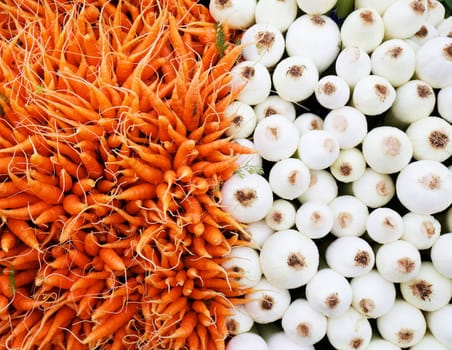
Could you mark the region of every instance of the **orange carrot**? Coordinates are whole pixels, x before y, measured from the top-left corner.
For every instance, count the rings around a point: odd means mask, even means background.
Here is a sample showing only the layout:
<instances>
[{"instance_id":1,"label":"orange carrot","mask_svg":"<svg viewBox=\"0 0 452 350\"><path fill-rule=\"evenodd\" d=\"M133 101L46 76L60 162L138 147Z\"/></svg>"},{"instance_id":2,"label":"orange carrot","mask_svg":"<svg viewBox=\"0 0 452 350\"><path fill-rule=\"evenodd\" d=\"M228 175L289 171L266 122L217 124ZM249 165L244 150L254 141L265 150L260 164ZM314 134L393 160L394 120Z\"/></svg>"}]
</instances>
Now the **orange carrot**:
<instances>
[{"instance_id":1,"label":"orange carrot","mask_svg":"<svg viewBox=\"0 0 452 350\"><path fill-rule=\"evenodd\" d=\"M138 310L139 304L135 303L128 303L124 309L123 312L113 315L102 323L96 325L90 333L82 340L82 344L86 344L95 343L96 341L113 333L122 326L131 320Z\"/></svg>"}]
</instances>

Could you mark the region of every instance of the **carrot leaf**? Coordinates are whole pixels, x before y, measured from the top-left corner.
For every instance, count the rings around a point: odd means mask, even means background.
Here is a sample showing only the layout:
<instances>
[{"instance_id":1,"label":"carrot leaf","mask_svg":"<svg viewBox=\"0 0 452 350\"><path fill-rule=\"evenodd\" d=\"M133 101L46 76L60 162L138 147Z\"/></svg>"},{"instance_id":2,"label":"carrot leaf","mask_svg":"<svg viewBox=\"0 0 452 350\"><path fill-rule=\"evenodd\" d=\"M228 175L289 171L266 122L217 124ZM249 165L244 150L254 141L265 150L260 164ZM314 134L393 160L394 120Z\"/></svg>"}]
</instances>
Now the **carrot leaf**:
<instances>
[{"instance_id":1,"label":"carrot leaf","mask_svg":"<svg viewBox=\"0 0 452 350\"><path fill-rule=\"evenodd\" d=\"M11 289L11 293L14 294L16 289L15 276L15 271L13 266L11 266L9 270L9 285Z\"/></svg>"},{"instance_id":2,"label":"carrot leaf","mask_svg":"<svg viewBox=\"0 0 452 350\"><path fill-rule=\"evenodd\" d=\"M216 25L216 45L221 57L224 56L225 52L228 47L228 46L226 43L226 36L223 29L222 24L217 22Z\"/></svg>"}]
</instances>

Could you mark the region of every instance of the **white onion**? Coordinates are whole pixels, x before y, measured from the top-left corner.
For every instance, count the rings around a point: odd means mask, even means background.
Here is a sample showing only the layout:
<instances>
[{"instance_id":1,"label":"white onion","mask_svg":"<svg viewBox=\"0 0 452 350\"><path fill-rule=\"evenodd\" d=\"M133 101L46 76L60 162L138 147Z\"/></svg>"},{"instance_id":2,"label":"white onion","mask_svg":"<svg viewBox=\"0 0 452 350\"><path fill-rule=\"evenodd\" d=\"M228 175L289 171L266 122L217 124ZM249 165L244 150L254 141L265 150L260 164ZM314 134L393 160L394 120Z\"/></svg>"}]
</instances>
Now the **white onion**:
<instances>
[{"instance_id":1,"label":"white onion","mask_svg":"<svg viewBox=\"0 0 452 350\"><path fill-rule=\"evenodd\" d=\"M303 162L311 169L316 170L324 169L332 165L339 155L340 150L339 145L334 135L324 130L312 130L300 136L298 148L298 155Z\"/></svg>"},{"instance_id":2,"label":"white onion","mask_svg":"<svg viewBox=\"0 0 452 350\"><path fill-rule=\"evenodd\" d=\"M363 175L352 183L352 191L353 195L363 202L367 206L370 208L377 208L388 204L395 194L395 185L390 175L377 172L371 168L367 168L364 172Z\"/></svg>"},{"instance_id":3,"label":"white onion","mask_svg":"<svg viewBox=\"0 0 452 350\"><path fill-rule=\"evenodd\" d=\"M421 263L421 256L418 250L409 242L401 240L391 241L380 246L376 252L375 261L378 272L387 280L395 283L407 281L416 277L419 272Z\"/></svg>"},{"instance_id":4,"label":"white onion","mask_svg":"<svg viewBox=\"0 0 452 350\"><path fill-rule=\"evenodd\" d=\"M297 15L298 8L296 0L258 0L255 11L255 17L256 23L260 23L271 24L277 28L282 32L285 32L290 25L295 19Z\"/></svg>"},{"instance_id":5,"label":"white onion","mask_svg":"<svg viewBox=\"0 0 452 350\"><path fill-rule=\"evenodd\" d=\"M325 336L327 328L327 318L321 313L312 307L306 299L296 299L289 305L284 314L281 321L282 327L285 333L291 340L298 344L306 346L315 344Z\"/></svg>"},{"instance_id":6,"label":"white onion","mask_svg":"<svg viewBox=\"0 0 452 350\"><path fill-rule=\"evenodd\" d=\"M256 150L254 143L248 139L240 138L233 141L249 148L250 149L256 151L248 154L242 154L238 155L237 162L239 165L239 172L246 172L250 173L257 172L257 170L262 169L262 162L263 164L262 158Z\"/></svg>"},{"instance_id":7,"label":"white onion","mask_svg":"<svg viewBox=\"0 0 452 350\"><path fill-rule=\"evenodd\" d=\"M400 86L408 82L415 72L416 60L415 52L409 44L400 39L390 39L392 40L387 40L380 44L371 54L372 74L380 76L386 79L395 87Z\"/></svg>"},{"instance_id":8,"label":"white onion","mask_svg":"<svg viewBox=\"0 0 452 350\"><path fill-rule=\"evenodd\" d=\"M218 22L226 24L231 28L238 29L242 29L247 27L251 25L254 21L254 14L256 6L257 0L211 0L209 3L209 11L213 18Z\"/></svg>"},{"instance_id":9,"label":"white onion","mask_svg":"<svg viewBox=\"0 0 452 350\"><path fill-rule=\"evenodd\" d=\"M247 138L252 134L257 123L256 115L252 107L247 104L243 102L238 101L234 101L228 106L224 112L225 117L231 120L231 124L226 131L226 135L232 137L233 139L242 138Z\"/></svg>"},{"instance_id":10,"label":"white onion","mask_svg":"<svg viewBox=\"0 0 452 350\"><path fill-rule=\"evenodd\" d=\"M308 188L301 196L297 197L300 202L304 203L310 200L317 200L326 203L330 203L333 199L337 197L338 193L338 187L337 183L334 178L329 171L323 170L310 170L311 179Z\"/></svg>"},{"instance_id":11,"label":"white onion","mask_svg":"<svg viewBox=\"0 0 452 350\"><path fill-rule=\"evenodd\" d=\"M452 279L452 254L450 254L452 247L452 233L444 233L440 235L431 248L430 254L431 260L436 269L442 274L448 278Z\"/></svg>"},{"instance_id":12,"label":"white onion","mask_svg":"<svg viewBox=\"0 0 452 350\"><path fill-rule=\"evenodd\" d=\"M367 241L360 237L352 236L340 237L331 242L327 247L325 253L325 258L328 266L337 272L348 278L351 278L363 275L367 273L373 268L375 261L375 256L371 246Z\"/></svg>"},{"instance_id":13,"label":"white onion","mask_svg":"<svg viewBox=\"0 0 452 350\"><path fill-rule=\"evenodd\" d=\"M253 246L258 248L262 247L263 243L265 240L267 238L275 231L267 225L264 219L257 221L255 221L246 225L245 228L246 232L251 236L251 242Z\"/></svg>"},{"instance_id":14,"label":"white onion","mask_svg":"<svg viewBox=\"0 0 452 350\"><path fill-rule=\"evenodd\" d=\"M277 95L270 95L262 102L254 106L254 112L255 110L257 120L259 121L269 116L276 114L281 115L287 118L288 120L293 122L295 120L296 114L295 106L290 102L285 100Z\"/></svg>"},{"instance_id":15,"label":"white onion","mask_svg":"<svg viewBox=\"0 0 452 350\"><path fill-rule=\"evenodd\" d=\"M318 82L315 88L315 95L318 103L322 106L329 109L336 109L345 106L349 99L350 95L350 89L346 81L340 77L335 75L328 75L322 77Z\"/></svg>"},{"instance_id":16,"label":"white onion","mask_svg":"<svg viewBox=\"0 0 452 350\"><path fill-rule=\"evenodd\" d=\"M442 162L446 161L452 155L452 125L444 119L435 116L431 116L415 121L409 125L405 132L413 144L413 157L418 160L427 159Z\"/></svg>"},{"instance_id":17,"label":"white onion","mask_svg":"<svg viewBox=\"0 0 452 350\"><path fill-rule=\"evenodd\" d=\"M304 14L297 18L289 27L286 34L286 50L289 56L303 56L312 60L319 72L324 72L334 61L340 50L340 31L338 25L329 17L325 15L314 15Z\"/></svg>"},{"instance_id":18,"label":"white onion","mask_svg":"<svg viewBox=\"0 0 452 350\"><path fill-rule=\"evenodd\" d=\"M452 284L450 279L440 274L431 262L424 261L417 276L413 279L400 284L401 293L406 302L423 311L433 311L441 309L448 304L452 296Z\"/></svg>"},{"instance_id":19,"label":"white onion","mask_svg":"<svg viewBox=\"0 0 452 350\"><path fill-rule=\"evenodd\" d=\"M366 115L371 116L379 115L389 110L396 98L396 93L395 89L387 79L377 75L369 75L359 80L355 86L352 95L352 105Z\"/></svg>"},{"instance_id":20,"label":"white onion","mask_svg":"<svg viewBox=\"0 0 452 350\"><path fill-rule=\"evenodd\" d=\"M341 27L340 35L343 47L358 47L367 53L371 52L383 41L384 35L384 23L382 18L378 11L372 8L358 8L349 14L345 19Z\"/></svg>"},{"instance_id":21,"label":"white onion","mask_svg":"<svg viewBox=\"0 0 452 350\"><path fill-rule=\"evenodd\" d=\"M336 5L337 1L338 0L297 0L297 3L300 9L305 13L315 15L327 13L329 11Z\"/></svg>"},{"instance_id":22,"label":"white onion","mask_svg":"<svg viewBox=\"0 0 452 350\"><path fill-rule=\"evenodd\" d=\"M448 348L442 344L433 336L430 333L426 333L420 342L410 348L410 350L448 350L451 348Z\"/></svg>"},{"instance_id":23,"label":"white onion","mask_svg":"<svg viewBox=\"0 0 452 350\"><path fill-rule=\"evenodd\" d=\"M418 250L429 249L433 245L440 235L441 229L441 224L434 216L425 214L419 214L408 212L402 218L403 220L404 232L401 238L408 241L414 245Z\"/></svg>"},{"instance_id":24,"label":"white onion","mask_svg":"<svg viewBox=\"0 0 452 350\"><path fill-rule=\"evenodd\" d=\"M306 285L306 297L311 306L316 310L328 317L333 318L337 317L345 313L349 309L352 299L352 289L347 279L337 272L329 268L325 268L318 271Z\"/></svg>"},{"instance_id":25,"label":"white onion","mask_svg":"<svg viewBox=\"0 0 452 350\"><path fill-rule=\"evenodd\" d=\"M316 273L319 265L319 252L315 243L310 239L296 230L290 229L291 230L277 231L267 238L262 247L260 254L261 265L264 276L270 283L279 288L286 288L288 289L297 288L306 284Z\"/></svg>"},{"instance_id":26,"label":"white onion","mask_svg":"<svg viewBox=\"0 0 452 350\"><path fill-rule=\"evenodd\" d=\"M331 165L330 170L334 177L339 181L345 183L349 183L357 180L362 177L366 169L366 163L361 151L358 148L342 149L339 155L335 162Z\"/></svg>"},{"instance_id":27,"label":"white onion","mask_svg":"<svg viewBox=\"0 0 452 350\"><path fill-rule=\"evenodd\" d=\"M337 317L328 319L327 336L328 340L336 349L351 350L365 350L369 344L372 337L372 329L368 320L351 306L345 313Z\"/></svg>"},{"instance_id":28,"label":"white onion","mask_svg":"<svg viewBox=\"0 0 452 350\"><path fill-rule=\"evenodd\" d=\"M434 109L436 100L435 94L433 88L428 84L420 80L411 80L396 89L396 98L388 114L387 118L391 124L395 124L397 126L405 127L409 124L415 121L430 115Z\"/></svg>"},{"instance_id":29,"label":"white onion","mask_svg":"<svg viewBox=\"0 0 452 350\"><path fill-rule=\"evenodd\" d=\"M385 27L385 37L388 38L402 38L401 39L410 37L418 31L426 19L428 10L426 0L397 0L386 9L383 15L383 19Z\"/></svg>"},{"instance_id":30,"label":"white onion","mask_svg":"<svg viewBox=\"0 0 452 350\"><path fill-rule=\"evenodd\" d=\"M242 61L234 66L231 70L232 81L231 84L233 90L240 90L236 99L250 105L254 105L264 101L269 96L271 88L271 76L267 68L262 64L258 62L247 60L249 61Z\"/></svg>"},{"instance_id":31,"label":"white onion","mask_svg":"<svg viewBox=\"0 0 452 350\"><path fill-rule=\"evenodd\" d=\"M294 125L298 130L300 134L300 136L303 135L308 132L314 130L319 130L323 129L324 120L319 116L313 113L303 113L298 116L297 117L294 121Z\"/></svg>"},{"instance_id":32,"label":"white onion","mask_svg":"<svg viewBox=\"0 0 452 350\"><path fill-rule=\"evenodd\" d=\"M265 221L269 227L276 231L279 231L289 229L295 225L296 210L293 204L286 200L282 199L278 199L273 202L272 207L269 212L265 217Z\"/></svg>"},{"instance_id":33,"label":"white onion","mask_svg":"<svg viewBox=\"0 0 452 350\"><path fill-rule=\"evenodd\" d=\"M260 335L249 332L239 334L232 337L228 342L226 346L226 350L248 350L252 347L255 350L269 350L265 341Z\"/></svg>"},{"instance_id":34,"label":"white onion","mask_svg":"<svg viewBox=\"0 0 452 350\"><path fill-rule=\"evenodd\" d=\"M383 278L379 272L375 270L372 270L367 273L353 278L350 282L352 289L352 306L367 318L377 318L385 314L390 311L396 299L396 289L394 284Z\"/></svg>"},{"instance_id":35,"label":"white onion","mask_svg":"<svg viewBox=\"0 0 452 350\"><path fill-rule=\"evenodd\" d=\"M444 19L445 15L445 8L443 4L440 1L436 0L429 0L427 1L428 7L428 11L426 20L431 24L435 26L439 25Z\"/></svg>"},{"instance_id":36,"label":"white onion","mask_svg":"<svg viewBox=\"0 0 452 350\"><path fill-rule=\"evenodd\" d=\"M356 0L354 2L355 4L355 8L372 8L378 11L378 13L383 14L384 12L390 5L396 1L397 0Z\"/></svg>"},{"instance_id":37,"label":"white onion","mask_svg":"<svg viewBox=\"0 0 452 350\"><path fill-rule=\"evenodd\" d=\"M332 209L325 203L320 201L312 200L306 202L299 207L296 212L296 224L297 230L312 239L316 239L324 237L331 231L334 220Z\"/></svg>"},{"instance_id":38,"label":"white onion","mask_svg":"<svg viewBox=\"0 0 452 350\"><path fill-rule=\"evenodd\" d=\"M244 46L242 53L245 60L256 61L262 64L266 67L273 67L282 58L285 48L285 41L282 32L274 26L270 24L256 23L245 30L240 41Z\"/></svg>"},{"instance_id":39,"label":"white onion","mask_svg":"<svg viewBox=\"0 0 452 350\"><path fill-rule=\"evenodd\" d=\"M267 214L271 208L273 201L273 193L267 180L263 177L257 174L247 174L244 176L234 175L226 181L224 183L221 190L222 198L221 203L228 212L237 220L244 223L249 223L263 219Z\"/></svg>"},{"instance_id":40,"label":"white onion","mask_svg":"<svg viewBox=\"0 0 452 350\"><path fill-rule=\"evenodd\" d=\"M416 74L419 79L423 80L429 84L434 88L441 88L452 85L452 38L440 36L428 41L418 49L416 56Z\"/></svg>"},{"instance_id":41,"label":"white onion","mask_svg":"<svg viewBox=\"0 0 452 350\"><path fill-rule=\"evenodd\" d=\"M367 206L362 201L355 197L350 195L341 195L332 200L329 205L333 212L334 218L334 222L331 231L332 234L338 237L349 236L361 236L365 231L366 227L366 223L369 213Z\"/></svg>"},{"instance_id":42,"label":"white onion","mask_svg":"<svg viewBox=\"0 0 452 350\"><path fill-rule=\"evenodd\" d=\"M254 287L252 292L247 295L251 300L245 304L245 308L250 316L256 323L267 324L275 321L281 318L287 308L290 304L291 300L290 294L288 290L283 288L279 288L270 283L263 277Z\"/></svg>"},{"instance_id":43,"label":"white onion","mask_svg":"<svg viewBox=\"0 0 452 350\"><path fill-rule=\"evenodd\" d=\"M398 212L391 208L383 207L379 207L370 212L366 224L366 230L369 237L374 241L381 244L398 240L402 235L404 231L403 218Z\"/></svg>"},{"instance_id":44,"label":"white onion","mask_svg":"<svg viewBox=\"0 0 452 350\"><path fill-rule=\"evenodd\" d=\"M296 158L288 158L275 162L270 169L268 180L272 191L281 198L291 200L297 198L307 191L311 180L311 174L308 167L300 160Z\"/></svg>"},{"instance_id":45,"label":"white onion","mask_svg":"<svg viewBox=\"0 0 452 350\"><path fill-rule=\"evenodd\" d=\"M253 319L249 315L244 305L236 305L230 309L232 314L226 317L226 326L229 334L234 335L249 332L254 324Z\"/></svg>"},{"instance_id":46,"label":"white onion","mask_svg":"<svg viewBox=\"0 0 452 350\"><path fill-rule=\"evenodd\" d=\"M375 171L384 174L390 174L398 172L407 166L412 157L413 151L413 147L410 140L405 132L395 127L389 126L378 126L369 131L362 143L362 151L368 165Z\"/></svg>"},{"instance_id":47,"label":"white onion","mask_svg":"<svg viewBox=\"0 0 452 350\"><path fill-rule=\"evenodd\" d=\"M288 158L296 152L299 141L299 135L298 131L288 119L281 115L276 114L268 117L258 122L253 134L253 140L256 148L263 159L271 161L276 161Z\"/></svg>"},{"instance_id":48,"label":"white onion","mask_svg":"<svg viewBox=\"0 0 452 350\"><path fill-rule=\"evenodd\" d=\"M262 276L262 272L259 259L259 255L253 248L247 247L232 247L231 252L227 255L227 259L222 265L225 269L230 270L236 272L240 272L240 277L236 279L245 288L250 288L255 286L260 280Z\"/></svg>"},{"instance_id":49,"label":"white onion","mask_svg":"<svg viewBox=\"0 0 452 350\"><path fill-rule=\"evenodd\" d=\"M360 79L371 74L371 60L369 54L360 47L354 46L347 46L339 53L336 59L335 64L335 70L337 75L346 81L352 89Z\"/></svg>"},{"instance_id":50,"label":"white onion","mask_svg":"<svg viewBox=\"0 0 452 350\"><path fill-rule=\"evenodd\" d=\"M345 106L331 111L325 116L323 124L323 129L331 133L336 139L341 149L348 149L356 147L362 142L366 135L368 130L368 127L366 118L362 112L355 108L350 106Z\"/></svg>"},{"instance_id":51,"label":"white onion","mask_svg":"<svg viewBox=\"0 0 452 350\"><path fill-rule=\"evenodd\" d=\"M452 334L450 331L450 326L452 323L452 304L449 304L438 310L431 312L427 313L426 317L429 330L438 341L449 349L452 348Z\"/></svg>"},{"instance_id":52,"label":"white onion","mask_svg":"<svg viewBox=\"0 0 452 350\"><path fill-rule=\"evenodd\" d=\"M404 168L398 175L396 182L396 194L402 205L410 211L420 214L434 214L442 211L448 208L452 203L452 175L448 168L440 162L429 160L419 160L411 163Z\"/></svg>"},{"instance_id":53,"label":"white onion","mask_svg":"<svg viewBox=\"0 0 452 350\"><path fill-rule=\"evenodd\" d=\"M272 76L274 87L278 95L287 101L296 102L303 101L309 97L314 93L315 87L319 79L319 72L313 61L309 58L304 56L295 56L285 58L278 63L273 71Z\"/></svg>"},{"instance_id":54,"label":"white onion","mask_svg":"<svg viewBox=\"0 0 452 350\"><path fill-rule=\"evenodd\" d=\"M403 348L412 346L418 343L424 335L426 331L426 321L421 311L403 300L396 300L390 311L377 319L377 327L380 334L383 338Z\"/></svg>"},{"instance_id":55,"label":"white onion","mask_svg":"<svg viewBox=\"0 0 452 350\"><path fill-rule=\"evenodd\" d=\"M439 90L437 97L437 106L439 115L444 119L450 123L452 123L452 86L448 86Z\"/></svg>"}]
</instances>

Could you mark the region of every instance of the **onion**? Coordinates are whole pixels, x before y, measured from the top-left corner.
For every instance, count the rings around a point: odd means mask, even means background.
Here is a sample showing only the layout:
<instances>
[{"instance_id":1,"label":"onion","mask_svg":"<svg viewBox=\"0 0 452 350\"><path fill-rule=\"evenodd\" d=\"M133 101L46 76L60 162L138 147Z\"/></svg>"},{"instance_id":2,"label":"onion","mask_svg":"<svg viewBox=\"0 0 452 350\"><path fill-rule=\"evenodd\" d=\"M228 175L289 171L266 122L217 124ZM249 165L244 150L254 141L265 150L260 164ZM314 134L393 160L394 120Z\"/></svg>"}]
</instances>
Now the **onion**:
<instances>
[{"instance_id":1,"label":"onion","mask_svg":"<svg viewBox=\"0 0 452 350\"><path fill-rule=\"evenodd\" d=\"M323 129L333 135L336 139L341 149L348 149L356 147L362 142L366 135L368 130L368 126L366 118L362 112L355 108L350 106L346 106L332 110L325 116L323 124Z\"/></svg>"},{"instance_id":2,"label":"onion","mask_svg":"<svg viewBox=\"0 0 452 350\"><path fill-rule=\"evenodd\" d=\"M314 15L304 14L297 18L289 27L286 34L286 50L289 56L303 56L310 59L315 65L317 69L320 73L324 72L334 61L340 50L340 31L338 26L330 17L323 15Z\"/></svg>"},{"instance_id":3,"label":"onion","mask_svg":"<svg viewBox=\"0 0 452 350\"><path fill-rule=\"evenodd\" d=\"M426 0L397 0L386 9L383 15L383 19L385 27L385 38L407 38L412 36L419 30L426 19L428 10Z\"/></svg>"},{"instance_id":4,"label":"onion","mask_svg":"<svg viewBox=\"0 0 452 350\"><path fill-rule=\"evenodd\" d=\"M275 287L264 278L253 287L253 291L246 296L250 298L250 301L244 305L250 317L257 323L268 324L282 318L283 314L290 304L291 300L290 294L287 289Z\"/></svg>"},{"instance_id":5,"label":"onion","mask_svg":"<svg viewBox=\"0 0 452 350\"><path fill-rule=\"evenodd\" d=\"M257 334L248 332L233 336L229 341L226 346L226 350L249 350L251 347L255 350L268 350L267 344L263 338Z\"/></svg>"},{"instance_id":6,"label":"onion","mask_svg":"<svg viewBox=\"0 0 452 350\"><path fill-rule=\"evenodd\" d=\"M452 38L440 36L428 41L418 49L416 56L416 74L418 78L428 83L434 88L441 88L452 85Z\"/></svg>"},{"instance_id":7,"label":"onion","mask_svg":"<svg viewBox=\"0 0 452 350\"><path fill-rule=\"evenodd\" d=\"M321 313L312 307L306 299L297 299L292 302L286 310L281 321L282 327L286 335L293 341L298 344L305 346L313 345L319 341L325 336L327 328L327 318Z\"/></svg>"},{"instance_id":8,"label":"onion","mask_svg":"<svg viewBox=\"0 0 452 350\"><path fill-rule=\"evenodd\" d=\"M371 74L371 60L367 52L360 47L354 46L347 46L340 52L336 59L335 64L335 70L337 75L346 81L349 86L353 88L359 80Z\"/></svg>"},{"instance_id":9,"label":"onion","mask_svg":"<svg viewBox=\"0 0 452 350\"><path fill-rule=\"evenodd\" d=\"M297 149L299 141L299 135L298 131L288 119L281 115L276 114L268 117L258 122L253 134L254 145L263 159L276 162L277 161L288 158L294 154Z\"/></svg>"},{"instance_id":10,"label":"onion","mask_svg":"<svg viewBox=\"0 0 452 350\"><path fill-rule=\"evenodd\" d=\"M268 179L271 189L275 194L284 199L291 200L296 198L306 192L309 186L311 179L311 174L308 167L299 159L293 158L287 158L274 163L270 170Z\"/></svg>"},{"instance_id":11,"label":"onion","mask_svg":"<svg viewBox=\"0 0 452 350\"><path fill-rule=\"evenodd\" d=\"M236 99L249 105L255 105L265 100L269 96L271 87L271 76L267 68L262 64L258 62L247 60L249 61L242 61L234 66L231 71L232 80L231 84L233 90L240 90Z\"/></svg>"},{"instance_id":12,"label":"onion","mask_svg":"<svg viewBox=\"0 0 452 350\"><path fill-rule=\"evenodd\" d=\"M304 285L316 274L319 264L319 252L317 246L313 241L296 230L290 229L276 232L266 239L262 247L260 254L261 265L264 276L270 283L279 288L286 288L288 289L297 288Z\"/></svg>"},{"instance_id":13,"label":"onion","mask_svg":"<svg viewBox=\"0 0 452 350\"><path fill-rule=\"evenodd\" d=\"M365 231L366 227L366 223L369 213L367 206L362 201L355 197L350 195L341 195L332 200L329 205L333 212L334 218L333 226L331 230L332 234L338 237L351 236L361 236Z\"/></svg>"},{"instance_id":14,"label":"onion","mask_svg":"<svg viewBox=\"0 0 452 350\"><path fill-rule=\"evenodd\" d=\"M388 80L380 76L374 75L369 75L359 80L355 86L352 95L352 105L366 115L371 116L379 115L389 110L396 98L396 93L395 89Z\"/></svg>"},{"instance_id":15,"label":"onion","mask_svg":"<svg viewBox=\"0 0 452 350\"><path fill-rule=\"evenodd\" d=\"M347 279L337 272L329 268L325 268L318 271L306 285L306 297L311 306L316 310L328 317L333 318L337 317L345 313L350 307L352 299L352 289Z\"/></svg>"},{"instance_id":16,"label":"onion","mask_svg":"<svg viewBox=\"0 0 452 350\"><path fill-rule=\"evenodd\" d=\"M338 157L340 152L339 145L334 135L324 130L312 130L300 136L298 148L298 155L303 162L311 169L318 170L324 169L332 165Z\"/></svg>"},{"instance_id":17,"label":"onion","mask_svg":"<svg viewBox=\"0 0 452 350\"><path fill-rule=\"evenodd\" d=\"M380 334L383 338L403 348L407 348L416 344L422 339L426 331L426 321L421 311L403 300L396 300L390 311L377 319L377 327Z\"/></svg>"},{"instance_id":18,"label":"onion","mask_svg":"<svg viewBox=\"0 0 452 350\"><path fill-rule=\"evenodd\" d=\"M431 260L436 270L448 278L452 279L452 255L450 254L452 247L452 233L445 233L440 235L431 248L430 254Z\"/></svg>"},{"instance_id":19,"label":"onion","mask_svg":"<svg viewBox=\"0 0 452 350\"><path fill-rule=\"evenodd\" d=\"M413 154L413 147L409 138L403 131L395 127L387 126L379 126L369 131L363 141L362 150L364 157L367 163L373 170L382 174L390 174L398 172L407 166L411 159Z\"/></svg>"},{"instance_id":20,"label":"onion","mask_svg":"<svg viewBox=\"0 0 452 350\"><path fill-rule=\"evenodd\" d=\"M372 52L383 40L384 36L384 23L382 18L378 11L372 8L358 8L349 14L345 19L341 27L340 35L343 47L357 47L368 53Z\"/></svg>"},{"instance_id":21,"label":"onion","mask_svg":"<svg viewBox=\"0 0 452 350\"><path fill-rule=\"evenodd\" d=\"M450 326L452 323L452 304L449 304L438 310L427 313L426 317L429 330L438 341L449 349L452 348L452 334L450 331Z\"/></svg>"},{"instance_id":22,"label":"onion","mask_svg":"<svg viewBox=\"0 0 452 350\"><path fill-rule=\"evenodd\" d=\"M249 223L263 219L271 209L273 201L273 193L267 180L263 177L257 174L247 174L244 176L234 175L223 183L221 192L222 196L222 204L227 211L237 220L244 223Z\"/></svg>"},{"instance_id":23,"label":"onion","mask_svg":"<svg viewBox=\"0 0 452 350\"><path fill-rule=\"evenodd\" d=\"M279 29L270 24L257 23L246 29L241 38L241 42L244 46L242 53L245 60L257 61L267 67L273 67L281 58L285 49L285 43L283 35Z\"/></svg>"},{"instance_id":24,"label":"onion","mask_svg":"<svg viewBox=\"0 0 452 350\"><path fill-rule=\"evenodd\" d=\"M430 160L419 160L413 162L408 165L398 174L396 182L396 194L402 205L410 211L420 214L433 214L438 213L448 208L452 203L452 175L450 171L446 166L439 162Z\"/></svg>"},{"instance_id":25,"label":"onion","mask_svg":"<svg viewBox=\"0 0 452 350\"><path fill-rule=\"evenodd\" d=\"M236 29L242 29L250 26L254 21L254 14L256 6L257 0L211 0L209 3L209 11L215 21L220 22L226 24L231 28Z\"/></svg>"},{"instance_id":26,"label":"onion","mask_svg":"<svg viewBox=\"0 0 452 350\"><path fill-rule=\"evenodd\" d=\"M255 11L255 17L256 23L270 24L278 28L281 32L285 32L290 25L295 19L297 15L298 6L297 5L296 0L258 0Z\"/></svg>"},{"instance_id":27,"label":"onion","mask_svg":"<svg viewBox=\"0 0 452 350\"><path fill-rule=\"evenodd\" d=\"M278 63L275 68L272 75L273 83L276 91L279 96L288 101L295 102L303 101L309 97L314 93L315 87L319 79L319 72L316 66L312 60L305 56L293 56L285 58Z\"/></svg>"},{"instance_id":28,"label":"onion","mask_svg":"<svg viewBox=\"0 0 452 350\"><path fill-rule=\"evenodd\" d=\"M418 250L409 242L401 240L391 241L380 246L376 252L375 261L378 272L387 280L394 283L405 282L416 277L420 271L421 261L421 256Z\"/></svg>"},{"instance_id":29,"label":"onion","mask_svg":"<svg viewBox=\"0 0 452 350\"><path fill-rule=\"evenodd\" d=\"M365 350L369 344L372 337L372 329L368 320L351 306L345 313L337 317L328 319L327 337L330 342L336 349L351 350Z\"/></svg>"},{"instance_id":30,"label":"onion","mask_svg":"<svg viewBox=\"0 0 452 350\"><path fill-rule=\"evenodd\" d=\"M375 270L372 270L367 273L353 278L350 282L352 290L352 303L353 307L366 317L371 318L378 318L390 311L393 306L396 299L396 289L394 284L383 278L379 272Z\"/></svg>"},{"instance_id":31,"label":"onion","mask_svg":"<svg viewBox=\"0 0 452 350\"><path fill-rule=\"evenodd\" d=\"M441 309L449 303L452 295L452 284L450 279L440 274L431 262L426 261L421 264L420 271L414 279L403 282L400 285L401 294L408 303L423 311L435 311Z\"/></svg>"}]
</instances>

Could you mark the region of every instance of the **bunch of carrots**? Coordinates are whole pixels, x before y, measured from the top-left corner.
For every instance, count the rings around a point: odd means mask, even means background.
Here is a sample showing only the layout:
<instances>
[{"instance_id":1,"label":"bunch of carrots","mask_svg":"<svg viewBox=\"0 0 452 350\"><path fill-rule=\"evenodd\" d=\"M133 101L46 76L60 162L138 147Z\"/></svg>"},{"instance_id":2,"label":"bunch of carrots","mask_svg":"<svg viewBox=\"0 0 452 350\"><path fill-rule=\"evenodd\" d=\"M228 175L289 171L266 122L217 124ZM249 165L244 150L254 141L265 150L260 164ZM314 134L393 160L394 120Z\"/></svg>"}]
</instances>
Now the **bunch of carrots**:
<instances>
[{"instance_id":1,"label":"bunch of carrots","mask_svg":"<svg viewBox=\"0 0 452 350\"><path fill-rule=\"evenodd\" d=\"M207 8L191 0L1 0L0 8L0 349L112 349L224 349L228 331L227 318L233 305L246 302L248 291L239 285L240 271L230 271L222 267L232 247L247 244L246 231L219 206L221 197L220 186L237 169L236 156L251 151L224 136L230 122L222 113L240 91L231 89L229 70L240 57L241 45L235 44L237 33L214 22Z\"/></svg>"}]
</instances>

